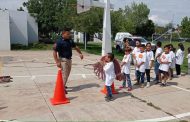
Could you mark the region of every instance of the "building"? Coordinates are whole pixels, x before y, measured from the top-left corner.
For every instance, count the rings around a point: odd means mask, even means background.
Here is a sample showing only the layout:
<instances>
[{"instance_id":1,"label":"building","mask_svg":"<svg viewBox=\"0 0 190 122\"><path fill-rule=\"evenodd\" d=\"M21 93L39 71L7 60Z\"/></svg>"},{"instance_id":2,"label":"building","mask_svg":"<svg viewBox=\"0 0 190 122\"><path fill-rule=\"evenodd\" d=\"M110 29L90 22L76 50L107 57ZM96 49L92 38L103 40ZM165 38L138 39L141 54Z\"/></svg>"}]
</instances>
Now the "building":
<instances>
[{"instance_id":1,"label":"building","mask_svg":"<svg viewBox=\"0 0 190 122\"><path fill-rule=\"evenodd\" d=\"M22 11L14 11L0 10L0 50L11 50L11 44L21 44L26 46L30 43L38 42L38 25L35 20L29 13Z\"/></svg>"}]
</instances>

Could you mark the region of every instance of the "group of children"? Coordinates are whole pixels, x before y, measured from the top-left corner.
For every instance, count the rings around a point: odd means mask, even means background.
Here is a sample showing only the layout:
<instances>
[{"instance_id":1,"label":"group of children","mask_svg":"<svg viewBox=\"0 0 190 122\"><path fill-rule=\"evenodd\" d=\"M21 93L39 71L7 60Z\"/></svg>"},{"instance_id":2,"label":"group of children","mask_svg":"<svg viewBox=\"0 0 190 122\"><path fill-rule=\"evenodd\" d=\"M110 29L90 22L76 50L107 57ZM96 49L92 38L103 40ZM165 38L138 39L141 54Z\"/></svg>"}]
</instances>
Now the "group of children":
<instances>
[{"instance_id":1,"label":"group of children","mask_svg":"<svg viewBox=\"0 0 190 122\"><path fill-rule=\"evenodd\" d=\"M183 63L185 53L184 52L185 50L183 44L181 43L178 44L179 49L178 49L176 53L175 54L175 49L172 44L165 45L163 50L161 47L162 47L162 43L161 42L157 42L155 55L153 52L151 43L147 43L146 45L142 45L140 41L136 41L136 47L132 50L131 46L126 46L125 50L125 54L121 63L121 72L123 75L123 82L121 87L120 85L120 89L125 88L129 88L126 90L131 91L132 89L132 85L130 75L131 63L132 59L135 67L135 79L137 82L133 85L140 85L141 88L145 87L145 82L144 84L145 78L145 74L146 76L146 81L147 79L146 88L150 87L150 72L153 67L154 67L155 74L155 78L156 84L160 84L162 86L166 86L166 82L169 78L170 80L174 77L173 72L174 68L176 68L176 73L178 78L181 74L181 66ZM110 53L108 53L105 59L105 64L104 69L106 78L105 81L105 85L107 89L107 93L106 100L108 101L113 100L111 88L111 86L117 74L116 73L115 75L113 59L114 61L114 54ZM190 75L190 48L188 48L188 54L187 56L189 69L188 67L188 72Z\"/></svg>"}]
</instances>

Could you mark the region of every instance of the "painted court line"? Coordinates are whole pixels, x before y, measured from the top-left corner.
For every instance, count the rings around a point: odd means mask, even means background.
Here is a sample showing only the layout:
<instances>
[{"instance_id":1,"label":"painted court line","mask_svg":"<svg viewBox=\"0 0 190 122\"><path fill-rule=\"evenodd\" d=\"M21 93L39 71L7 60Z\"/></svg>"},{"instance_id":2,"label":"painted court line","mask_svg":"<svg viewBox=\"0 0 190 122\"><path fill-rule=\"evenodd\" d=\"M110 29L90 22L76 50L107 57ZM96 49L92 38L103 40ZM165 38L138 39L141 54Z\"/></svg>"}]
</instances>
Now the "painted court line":
<instances>
[{"instance_id":1,"label":"painted court line","mask_svg":"<svg viewBox=\"0 0 190 122\"><path fill-rule=\"evenodd\" d=\"M95 63L97 61L93 61L85 58L81 60L85 60L92 63ZM74 57L76 57L80 59L80 57L76 56Z\"/></svg>"},{"instance_id":2,"label":"painted court line","mask_svg":"<svg viewBox=\"0 0 190 122\"><path fill-rule=\"evenodd\" d=\"M28 78L28 77L32 79L35 79L37 77L54 77L58 75L34 75L30 76L28 75L24 75L22 76L12 76L10 77L17 78ZM74 76L79 75L83 77L84 78L86 78L86 76L95 76L95 74L71 74L71 77L73 75Z\"/></svg>"},{"instance_id":3,"label":"painted court line","mask_svg":"<svg viewBox=\"0 0 190 122\"><path fill-rule=\"evenodd\" d=\"M185 113L179 114L177 115L164 117L151 119L139 120L134 121L136 120L133 121L135 122L154 122L167 121L179 119L181 118L190 116L190 112ZM8 122L10 120L0 120L0 121L4 122ZM13 120L13 122L18 122L15 120Z\"/></svg>"},{"instance_id":4,"label":"painted court line","mask_svg":"<svg viewBox=\"0 0 190 122\"><path fill-rule=\"evenodd\" d=\"M188 92L190 92L190 90L180 87L173 85L169 85L174 88L175 88Z\"/></svg>"},{"instance_id":5,"label":"painted court line","mask_svg":"<svg viewBox=\"0 0 190 122\"><path fill-rule=\"evenodd\" d=\"M85 80L87 78L85 74L82 74L82 76Z\"/></svg>"},{"instance_id":6,"label":"painted court line","mask_svg":"<svg viewBox=\"0 0 190 122\"><path fill-rule=\"evenodd\" d=\"M184 113L172 116L163 117L159 118L152 119L140 120L135 121L137 122L153 122L166 121L178 119L185 117L190 116L190 112L186 112L188 113Z\"/></svg>"}]
</instances>

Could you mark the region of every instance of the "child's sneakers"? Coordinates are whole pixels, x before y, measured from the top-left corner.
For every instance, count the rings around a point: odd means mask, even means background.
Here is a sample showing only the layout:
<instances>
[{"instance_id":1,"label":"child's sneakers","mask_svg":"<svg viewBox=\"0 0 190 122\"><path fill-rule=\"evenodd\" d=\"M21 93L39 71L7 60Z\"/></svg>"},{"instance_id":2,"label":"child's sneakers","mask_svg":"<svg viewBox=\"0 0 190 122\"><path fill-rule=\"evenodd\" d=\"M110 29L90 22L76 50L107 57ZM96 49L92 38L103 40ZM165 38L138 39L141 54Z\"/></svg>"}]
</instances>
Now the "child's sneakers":
<instances>
[{"instance_id":1,"label":"child's sneakers","mask_svg":"<svg viewBox=\"0 0 190 122\"><path fill-rule=\"evenodd\" d=\"M128 88L124 86L120 86L119 88L120 90L124 88Z\"/></svg>"},{"instance_id":2,"label":"child's sneakers","mask_svg":"<svg viewBox=\"0 0 190 122\"><path fill-rule=\"evenodd\" d=\"M139 84L141 83L137 82L133 85L141 85Z\"/></svg>"},{"instance_id":3,"label":"child's sneakers","mask_svg":"<svg viewBox=\"0 0 190 122\"><path fill-rule=\"evenodd\" d=\"M150 87L150 82L147 82L146 87L146 88Z\"/></svg>"},{"instance_id":4,"label":"child's sneakers","mask_svg":"<svg viewBox=\"0 0 190 122\"><path fill-rule=\"evenodd\" d=\"M132 88L128 88L128 91L132 91Z\"/></svg>"},{"instance_id":5,"label":"child's sneakers","mask_svg":"<svg viewBox=\"0 0 190 122\"><path fill-rule=\"evenodd\" d=\"M145 88L143 87L145 86L143 82L140 86L140 88Z\"/></svg>"},{"instance_id":6,"label":"child's sneakers","mask_svg":"<svg viewBox=\"0 0 190 122\"><path fill-rule=\"evenodd\" d=\"M107 96L105 100L108 102L115 100L112 98L114 97Z\"/></svg>"},{"instance_id":7,"label":"child's sneakers","mask_svg":"<svg viewBox=\"0 0 190 122\"><path fill-rule=\"evenodd\" d=\"M165 87L166 86L166 82L162 82L160 85L161 87Z\"/></svg>"}]
</instances>

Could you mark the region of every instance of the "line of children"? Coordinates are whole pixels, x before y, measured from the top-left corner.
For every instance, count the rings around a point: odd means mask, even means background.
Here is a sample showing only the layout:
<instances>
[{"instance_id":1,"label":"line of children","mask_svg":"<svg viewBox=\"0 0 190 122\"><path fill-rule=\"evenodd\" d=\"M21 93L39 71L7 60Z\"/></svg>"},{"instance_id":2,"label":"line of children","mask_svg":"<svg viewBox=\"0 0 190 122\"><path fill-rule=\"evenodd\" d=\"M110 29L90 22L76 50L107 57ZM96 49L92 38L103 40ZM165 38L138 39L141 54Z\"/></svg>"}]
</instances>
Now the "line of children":
<instances>
[{"instance_id":1,"label":"line of children","mask_svg":"<svg viewBox=\"0 0 190 122\"><path fill-rule=\"evenodd\" d=\"M154 69L156 77L155 79L156 83L156 84L161 83L161 86L166 86L166 81L170 78L171 81L174 76L173 73L173 69L176 68L176 72L178 76L179 75L181 74L181 70L180 66L183 62L184 54L184 47L182 43L179 43L178 46L179 48L175 56L175 49L172 44L166 45L164 47L164 53L161 47L162 45L162 43L161 42L157 42L157 48L155 53L155 57L154 59L154 54L152 50L151 49L151 43L147 43L146 46L146 52L145 49L145 45L138 45L140 52L136 51L137 49L137 47L135 48L136 50L133 50L132 54L133 54L135 62L135 76L137 76L137 82L133 85L141 85L141 87L144 87L144 83L145 73L146 75L147 84L146 86L147 88L150 87L150 71L152 68L154 62ZM132 80L126 80L126 75L123 82L123 85L119 88L123 88L126 87L126 81L129 81L130 87L132 90L131 81ZM127 52L124 57L122 63L122 67L127 53L127 56L129 52ZM190 66L190 53L187 57L189 60L189 68ZM131 66L129 64L128 71L130 71L129 67ZM128 77L130 77L130 73L128 73ZM190 73L190 67L189 69L189 75ZM190 47L189 49L189 54L190 52Z\"/></svg>"},{"instance_id":2,"label":"line of children","mask_svg":"<svg viewBox=\"0 0 190 122\"><path fill-rule=\"evenodd\" d=\"M183 44L181 43L178 44L179 50L178 48L176 55L175 53L175 49L172 44L166 45L164 47L164 53L161 47L162 43L161 42L157 42L157 48L155 54L155 58L153 52L151 49L151 43L147 43L146 46L137 42L138 45L138 49L136 46L135 52L133 49L133 53L131 47L126 47L125 50L125 54L121 63L121 68L122 68L121 72L123 75L123 82L121 87L120 85L120 89L124 88L128 88L128 92L132 90L132 86L130 74L131 62L132 58L133 58L135 66L135 75L137 78L137 82L133 85L140 85L141 88L145 87L144 86L145 75L146 73L147 83L146 88L150 87L150 71L152 68L154 62L154 69L156 77L155 79L156 83L156 84L161 83L160 85L162 86L166 86L166 82L170 77L170 81L174 76L173 75L173 69L176 68L176 73L178 76L181 75L181 67L179 67L183 64L184 56L184 49L185 51ZM110 53L108 53L105 59L105 64L104 69L106 77L105 81L105 85L107 89L106 101L110 101L113 100L111 86L113 82L116 77L113 60L114 60L114 54ZM190 46L188 49L188 56L187 54L188 62L188 74L190 74ZM130 56L132 51L133 56L134 57ZM126 85L127 82L127 87Z\"/></svg>"}]
</instances>

